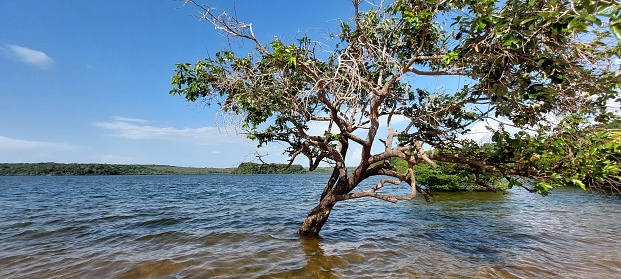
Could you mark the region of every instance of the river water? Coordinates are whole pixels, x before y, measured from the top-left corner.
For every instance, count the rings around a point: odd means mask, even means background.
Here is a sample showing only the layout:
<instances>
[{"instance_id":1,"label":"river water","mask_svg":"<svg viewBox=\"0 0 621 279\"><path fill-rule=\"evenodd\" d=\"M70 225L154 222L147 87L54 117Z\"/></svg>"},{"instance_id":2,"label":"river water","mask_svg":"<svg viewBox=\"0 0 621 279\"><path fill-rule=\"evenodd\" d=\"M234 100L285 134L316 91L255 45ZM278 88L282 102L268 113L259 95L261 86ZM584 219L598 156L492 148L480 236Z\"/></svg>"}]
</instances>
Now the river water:
<instances>
[{"instance_id":1,"label":"river water","mask_svg":"<svg viewBox=\"0 0 621 279\"><path fill-rule=\"evenodd\" d=\"M316 203L327 176L315 174L300 175L252 175L0 177L0 278L619 278L621 271L621 201L619 197L597 195L571 189L556 190L546 198L515 189L508 193L437 193L429 204L421 198L395 204L368 198L338 203L319 238L302 238L295 233L306 214Z\"/></svg>"}]
</instances>

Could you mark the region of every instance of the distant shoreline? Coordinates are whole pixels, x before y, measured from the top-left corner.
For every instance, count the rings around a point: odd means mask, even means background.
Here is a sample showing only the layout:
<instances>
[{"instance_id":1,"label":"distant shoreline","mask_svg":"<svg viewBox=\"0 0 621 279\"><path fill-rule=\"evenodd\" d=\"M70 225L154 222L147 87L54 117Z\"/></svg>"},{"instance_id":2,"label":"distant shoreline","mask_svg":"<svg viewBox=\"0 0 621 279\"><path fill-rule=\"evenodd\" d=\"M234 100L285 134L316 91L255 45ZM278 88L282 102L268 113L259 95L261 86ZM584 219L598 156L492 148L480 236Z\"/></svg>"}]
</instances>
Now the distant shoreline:
<instances>
[{"instance_id":1,"label":"distant shoreline","mask_svg":"<svg viewBox=\"0 0 621 279\"><path fill-rule=\"evenodd\" d=\"M228 168L194 167L183 167L166 165L124 164L81 163L63 163L46 162L42 163L0 163L0 176L77 176L100 175L180 175L203 174L257 174L280 173L307 173L308 171L299 165L291 165L295 172L280 171L276 169L284 164L267 164L262 169L260 164L246 163L239 164L246 166L250 164L257 166L255 170L251 170L235 167ZM327 173L331 172L332 168L320 168L312 173ZM260 172L256 170L265 170Z\"/></svg>"}]
</instances>

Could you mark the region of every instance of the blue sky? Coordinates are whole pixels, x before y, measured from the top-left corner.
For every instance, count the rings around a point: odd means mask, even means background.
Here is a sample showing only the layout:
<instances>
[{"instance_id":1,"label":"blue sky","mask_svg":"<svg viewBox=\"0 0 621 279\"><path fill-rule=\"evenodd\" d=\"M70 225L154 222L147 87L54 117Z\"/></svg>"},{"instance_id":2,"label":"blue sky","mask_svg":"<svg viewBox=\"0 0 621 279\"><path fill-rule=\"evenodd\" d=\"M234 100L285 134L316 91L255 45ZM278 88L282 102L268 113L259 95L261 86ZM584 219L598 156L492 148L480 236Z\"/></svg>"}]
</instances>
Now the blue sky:
<instances>
[{"instance_id":1,"label":"blue sky","mask_svg":"<svg viewBox=\"0 0 621 279\"><path fill-rule=\"evenodd\" d=\"M227 47L226 38L217 33L209 23L197 20L195 8L188 6L181 8L183 2L171 0L117 0L95 1L73 0L30 0L26 1L0 1L0 162L120 163L125 164L161 164L202 167L232 167L243 161L253 160L257 145L219 123L215 108L188 103L181 97L169 95L171 77L176 63L196 61ZM338 18L348 19L351 15L350 1L301 1L224 1L204 0L221 11L236 12L241 19L252 23L256 35L265 42L275 36L291 41L305 32L320 39L336 29ZM271 154L267 159L272 162L284 162L281 146L271 145L259 152Z\"/></svg>"},{"instance_id":2,"label":"blue sky","mask_svg":"<svg viewBox=\"0 0 621 279\"><path fill-rule=\"evenodd\" d=\"M0 163L29 162L152 164L203 167L235 167L241 162L255 160L256 144L239 135L217 116L217 108L188 103L182 97L169 95L171 77L176 63L192 63L227 48L227 39L216 31L207 21L198 21L196 8L190 6L182 7L184 1L174 0L24 0L20 1L0 1ZM245 0L230 1L205 0L201 2L217 8L216 12L227 11L252 24L256 36L266 44L276 36L286 43L307 34L318 41L327 38L329 33L338 31L339 19L348 20L354 11L349 0L292 1L288 0L255 1ZM265 161L283 163L288 159L282 155L283 146L272 144L257 151L268 155ZM499 123L479 123L473 127L472 138L481 141L489 134L485 126ZM460 86L458 82L436 79L437 86ZM232 44L247 50L251 45L246 42ZM349 159L357 159L357 150L352 148ZM307 165L305 160L297 160L300 164Z\"/></svg>"}]
</instances>

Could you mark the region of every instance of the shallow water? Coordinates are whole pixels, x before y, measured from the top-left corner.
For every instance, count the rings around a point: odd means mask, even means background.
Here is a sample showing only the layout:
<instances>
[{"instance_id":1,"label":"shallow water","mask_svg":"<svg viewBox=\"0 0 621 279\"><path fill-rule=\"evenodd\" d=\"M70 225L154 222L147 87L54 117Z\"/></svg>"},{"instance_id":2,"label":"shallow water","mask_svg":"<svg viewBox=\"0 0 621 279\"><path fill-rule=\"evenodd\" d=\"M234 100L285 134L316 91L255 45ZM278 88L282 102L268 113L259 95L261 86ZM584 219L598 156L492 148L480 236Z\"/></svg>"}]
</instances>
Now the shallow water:
<instances>
[{"instance_id":1,"label":"shallow water","mask_svg":"<svg viewBox=\"0 0 621 279\"><path fill-rule=\"evenodd\" d=\"M319 238L301 238L295 233L306 214L316 203L327 175L302 175L108 176L70 177L0 177L0 278L339 278L614 278L621 274L621 198L596 195L572 189L560 189L545 198L517 190L506 194L484 193L437 193L430 204L421 199L394 204L372 199L361 199L337 204Z\"/></svg>"}]
</instances>

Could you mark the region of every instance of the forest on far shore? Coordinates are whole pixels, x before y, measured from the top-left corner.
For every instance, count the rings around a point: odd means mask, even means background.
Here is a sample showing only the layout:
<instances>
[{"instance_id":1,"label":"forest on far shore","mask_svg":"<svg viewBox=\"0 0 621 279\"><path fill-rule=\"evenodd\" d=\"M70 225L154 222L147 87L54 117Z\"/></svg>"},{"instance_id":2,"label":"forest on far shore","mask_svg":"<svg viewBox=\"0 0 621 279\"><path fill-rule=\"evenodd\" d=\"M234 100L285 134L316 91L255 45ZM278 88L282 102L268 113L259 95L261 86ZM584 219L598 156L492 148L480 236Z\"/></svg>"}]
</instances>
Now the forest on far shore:
<instances>
[{"instance_id":1,"label":"forest on far shore","mask_svg":"<svg viewBox=\"0 0 621 279\"><path fill-rule=\"evenodd\" d=\"M113 164L81 163L74 163L68 164L62 163L47 162L43 163L0 163L0 176L62 176L85 175L156 175L179 174L258 174L281 173L303 173L307 171L300 165L292 165L287 170L283 170L286 164L269 164L241 163L238 168L212 168L184 167L164 165L135 165Z\"/></svg>"},{"instance_id":2,"label":"forest on far shore","mask_svg":"<svg viewBox=\"0 0 621 279\"><path fill-rule=\"evenodd\" d=\"M182 167L163 165L133 165L111 164L79 163L73 163L69 164L59 163L48 162L44 163L0 163L0 176L61 176L84 175L153 175L176 174L206 174L229 173L235 168L204 168Z\"/></svg>"},{"instance_id":3,"label":"forest on far shore","mask_svg":"<svg viewBox=\"0 0 621 279\"><path fill-rule=\"evenodd\" d=\"M184 167L164 165L134 165L112 164L80 163L59 163L47 162L45 163L0 163L0 176L70 176L93 175L185 175L218 174L292 174L310 173L302 165L294 164L287 168L288 164L242 162L237 167L227 168L210 168ZM449 191L482 190L473 183L473 171L469 169L450 164L441 164L436 170L425 164L415 166L418 182L424 185L430 185L430 190ZM327 167L319 167L311 173L331 173L333 168ZM394 160L393 164L399 169L407 168L407 164L401 160ZM495 178L486 182L498 186L498 177L491 177Z\"/></svg>"}]
</instances>

